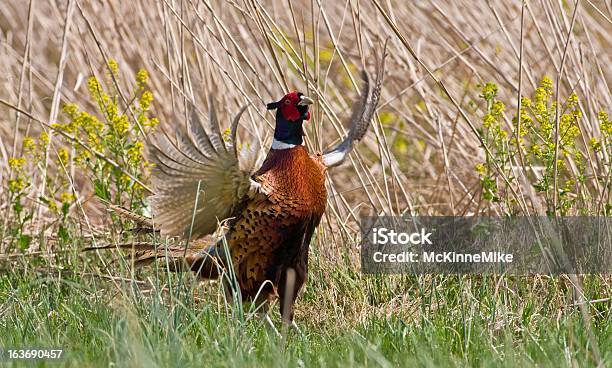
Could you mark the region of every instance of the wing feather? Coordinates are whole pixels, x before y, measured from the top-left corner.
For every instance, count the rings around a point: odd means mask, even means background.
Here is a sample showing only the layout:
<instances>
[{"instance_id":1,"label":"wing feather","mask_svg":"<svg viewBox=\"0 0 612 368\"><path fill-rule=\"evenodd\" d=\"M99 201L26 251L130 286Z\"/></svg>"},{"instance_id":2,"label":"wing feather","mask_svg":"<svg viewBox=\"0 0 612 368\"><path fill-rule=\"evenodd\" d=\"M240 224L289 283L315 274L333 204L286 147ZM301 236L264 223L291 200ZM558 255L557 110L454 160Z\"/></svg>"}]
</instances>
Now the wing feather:
<instances>
[{"instance_id":1,"label":"wing feather","mask_svg":"<svg viewBox=\"0 0 612 368\"><path fill-rule=\"evenodd\" d=\"M237 128L241 117L248 107L248 105L246 105L237 114L232 122L230 132L230 139L233 146L234 152L234 153L237 157L238 154L237 149L238 149L237 138Z\"/></svg>"},{"instance_id":2,"label":"wing feather","mask_svg":"<svg viewBox=\"0 0 612 368\"><path fill-rule=\"evenodd\" d=\"M216 111L212 97L211 97L209 101L210 111L210 119L209 117L210 123L211 133L209 136L210 140L217 151L223 151L227 152L227 148L223 140L221 133L217 116Z\"/></svg>"},{"instance_id":3,"label":"wing feather","mask_svg":"<svg viewBox=\"0 0 612 368\"><path fill-rule=\"evenodd\" d=\"M193 107L191 110L191 116L188 122L188 130L190 134L190 137L196 148L205 156L211 157L215 154L215 150L210 139L208 135L205 131L202 123Z\"/></svg>"},{"instance_id":4,"label":"wing feather","mask_svg":"<svg viewBox=\"0 0 612 368\"><path fill-rule=\"evenodd\" d=\"M359 141L365 136L379 101L384 73L384 62L386 54L386 42L383 51L383 56L376 62L376 79L373 85L370 83L370 79L365 69L362 73L362 77L364 84L362 92L358 102L353 106L349 126L349 131L347 136L339 145L323 154L322 161L325 166L330 167L337 166L341 164L352 150L355 142Z\"/></svg>"},{"instance_id":5,"label":"wing feather","mask_svg":"<svg viewBox=\"0 0 612 368\"><path fill-rule=\"evenodd\" d=\"M185 154L192 160L198 163L202 164L206 162L209 158L201 153L189 138L179 129L177 129L175 135L175 140L177 143L177 149Z\"/></svg>"},{"instance_id":6,"label":"wing feather","mask_svg":"<svg viewBox=\"0 0 612 368\"><path fill-rule=\"evenodd\" d=\"M236 147L235 130L238 124L238 120L246 108L242 109L232 123L232 143L234 147L228 147L223 139L214 107L211 100L210 125L208 131L201 123L196 113L192 112L190 120L187 125L187 134L177 131L175 143L164 133L157 136L150 146L150 156L155 165L153 173L153 184L156 190L151 198L151 202L155 223L159 225L162 234L197 237L212 233L216 230L218 222L232 216L234 210L251 187L250 179L253 169L250 156L241 154L245 149L239 151ZM193 227L191 227L193 215Z\"/></svg>"},{"instance_id":7,"label":"wing feather","mask_svg":"<svg viewBox=\"0 0 612 368\"><path fill-rule=\"evenodd\" d=\"M164 133L156 136L154 141L152 142L156 151L156 156L165 162L168 167L198 167L199 163L190 158L189 156L177 148L167 135L168 134Z\"/></svg>"}]
</instances>

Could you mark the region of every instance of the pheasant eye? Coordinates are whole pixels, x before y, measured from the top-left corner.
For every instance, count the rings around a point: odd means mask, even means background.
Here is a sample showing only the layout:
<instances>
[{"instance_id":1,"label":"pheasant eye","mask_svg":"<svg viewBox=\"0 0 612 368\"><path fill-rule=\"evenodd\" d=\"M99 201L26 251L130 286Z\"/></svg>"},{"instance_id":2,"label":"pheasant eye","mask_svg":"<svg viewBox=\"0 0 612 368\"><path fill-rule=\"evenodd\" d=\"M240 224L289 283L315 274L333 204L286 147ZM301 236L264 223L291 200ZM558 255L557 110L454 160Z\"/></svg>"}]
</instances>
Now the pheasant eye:
<instances>
[{"instance_id":1,"label":"pheasant eye","mask_svg":"<svg viewBox=\"0 0 612 368\"><path fill-rule=\"evenodd\" d=\"M289 100L285 100L285 102L283 102L287 105L289 105L291 101Z\"/></svg>"}]
</instances>

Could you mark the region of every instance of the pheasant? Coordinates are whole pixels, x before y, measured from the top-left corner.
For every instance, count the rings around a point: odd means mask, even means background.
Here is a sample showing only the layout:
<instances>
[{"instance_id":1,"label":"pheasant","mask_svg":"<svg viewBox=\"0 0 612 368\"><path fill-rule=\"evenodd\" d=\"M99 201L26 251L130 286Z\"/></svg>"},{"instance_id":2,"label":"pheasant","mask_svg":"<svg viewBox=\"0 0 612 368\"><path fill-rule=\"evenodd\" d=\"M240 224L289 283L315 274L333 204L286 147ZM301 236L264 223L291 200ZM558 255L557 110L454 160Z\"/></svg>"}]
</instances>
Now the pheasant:
<instances>
[{"instance_id":1,"label":"pheasant","mask_svg":"<svg viewBox=\"0 0 612 368\"><path fill-rule=\"evenodd\" d=\"M228 140L222 136L214 106L210 104L210 124L204 125L193 112L187 124L188 132L177 131L175 141L161 133L150 145L150 156L155 166L153 177L154 194L150 198L155 225L148 219L131 216L140 226L153 227L163 235L178 236L189 239L190 247L154 247L146 242L126 245L140 252L136 262L141 264L153 261L161 257L169 257L174 270L190 270L203 279L219 278L223 270L231 266L243 300L269 305L276 298L280 299L280 312L284 322L292 324L296 297L307 279L309 244L326 208L327 194L325 183L325 173L329 168L340 165L351 151L355 143L363 138L366 133L380 96L385 56L377 60L375 81L371 84L367 72L362 73L364 85L359 101L353 106L348 135L338 146L326 152L310 154L305 147L303 126L311 117L308 107L315 101L300 92L289 92L278 101L267 104L267 109L275 111L275 126L273 142L260 168L255 170L257 151L256 146L238 148L236 131L245 106L232 121ZM223 219L225 226L223 239L215 241L209 239Z\"/></svg>"}]
</instances>

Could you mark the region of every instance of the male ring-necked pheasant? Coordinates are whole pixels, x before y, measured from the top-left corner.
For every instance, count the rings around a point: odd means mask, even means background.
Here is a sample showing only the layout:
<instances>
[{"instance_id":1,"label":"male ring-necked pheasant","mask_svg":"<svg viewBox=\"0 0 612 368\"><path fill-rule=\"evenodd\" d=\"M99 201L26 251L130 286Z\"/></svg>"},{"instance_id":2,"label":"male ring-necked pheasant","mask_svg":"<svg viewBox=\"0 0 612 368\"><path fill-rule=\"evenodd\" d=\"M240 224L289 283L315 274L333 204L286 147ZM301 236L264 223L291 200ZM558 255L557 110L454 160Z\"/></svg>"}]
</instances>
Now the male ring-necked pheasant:
<instances>
[{"instance_id":1,"label":"male ring-necked pheasant","mask_svg":"<svg viewBox=\"0 0 612 368\"><path fill-rule=\"evenodd\" d=\"M156 227L161 233L197 239L215 232L220 221L228 219L224 235L229 253L228 258L222 241L198 247L161 247L156 251L144 243L130 245L139 247L138 263L145 263L161 257L169 257L206 279L219 278L220 271L231 262L243 300L269 301L278 296L283 322L293 321L293 307L297 294L307 278L309 244L326 208L327 196L324 173L327 169L343 162L357 141L365 135L379 99L384 63L384 56L378 61L375 81L371 84L367 74L363 71L364 87L359 100L353 108L348 135L337 147L324 153L309 154L304 144L303 124L310 119L309 107L314 101L299 92L290 92L278 101L267 105L267 110L276 110L276 122L273 142L261 167L254 171L256 152L246 146L239 150L236 140L236 130L243 108L232 123L230 133L231 145L227 145L221 133L214 108L211 103L210 126L203 125L194 113L188 124L188 134L178 131L174 140L161 133L152 144L150 154L155 166L153 177L154 195L150 198ZM191 240L192 245L199 244Z\"/></svg>"}]
</instances>

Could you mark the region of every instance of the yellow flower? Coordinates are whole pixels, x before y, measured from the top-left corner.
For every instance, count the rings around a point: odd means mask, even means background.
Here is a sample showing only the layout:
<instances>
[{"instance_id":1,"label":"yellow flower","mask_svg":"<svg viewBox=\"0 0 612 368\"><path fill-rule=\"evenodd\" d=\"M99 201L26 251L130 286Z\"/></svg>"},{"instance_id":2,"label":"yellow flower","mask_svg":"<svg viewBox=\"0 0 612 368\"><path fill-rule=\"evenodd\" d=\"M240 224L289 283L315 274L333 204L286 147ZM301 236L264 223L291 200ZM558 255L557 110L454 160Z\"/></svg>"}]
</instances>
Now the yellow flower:
<instances>
[{"instance_id":1,"label":"yellow flower","mask_svg":"<svg viewBox=\"0 0 612 368\"><path fill-rule=\"evenodd\" d=\"M600 128L602 133L605 137L609 137L612 136L612 121L608 119L608 115L605 111L600 111L598 115L598 119L600 123Z\"/></svg>"},{"instance_id":2,"label":"yellow flower","mask_svg":"<svg viewBox=\"0 0 612 368\"><path fill-rule=\"evenodd\" d=\"M119 136L125 135L128 131L130 126L129 123L128 117L125 115L121 115L112 120L112 127Z\"/></svg>"},{"instance_id":3,"label":"yellow flower","mask_svg":"<svg viewBox=\"0 0 612 368\"><path fill-rule=\"evenodd\" d=\"M527 97L522 97L521 102L522 107L524 107L528 108L532 106L532 100Z\"/></svg>"},{"instance_id":4,"label":"yellow flower","mask_svg":"<svg viewBox=\"0 0 612 368\"><path fill-rule=\"evenodd\" d=\"M59 198L62 204L69 204L75 201L76 199L75 195L73 193L69 192L64 192L60 194L60 198Z\"/></svg>"},{"instance_id":5,"label":"yellow flower","mask_svg":"<svg viewBox=\"0 0 612 368\"><path fill-rule=\"evenodd\" d=\"M484 164L480 163L479 163L475 165L475 169L477 173L481 175L485 175L486 171L486 168Z\"/></svg>"},{"instance_id":6,"label":"yellow flower","mask_svg":"<svg viewBox=\"0 0 612 368\"><path fill-rule=\"evenodd\" d=\"M222 133L222 137L225 142L230 142L231 140L231 130L228 126Z\"/></svg>"},{"instance_id":7,"label":"yellow flower","mask_svg":"<svg viewBox=\"0 0 612 368\"><path fill-rule=\"evenodd\" d=\"M497 95L498 89L497 85L493 83L489 82L487 82L482 88L482 95L481 95L484 99L489 100L493 99Z\"/></svg>"},{"instance_id":8,"label":"yellow flower","mask_svg":"<svg viewBox=\"0 0 612 368\"><path fill-rule=\"evenodd\" d=\"M39 143L41 147L46 147L49 143L49 137L48 133L44 132L43 131L40 135L39 139Z\"/></svg>"},{"instance_id":9,"label":"yellow flower","mask_svg":"<svg viewBox=\"0 0 612 368\"><path fill-rule=\"evenodd\" d=\"M540 127L540 129L541 133L544 138L549 138L551 135L553 129L553 125L550 122L546 121L542 121Z\"/></svg>"},{"instance_id":10,"label":"yellow flower","mask_svg":"<svg viewBox=\"0 0 612 368\"><path fill-rule=\"evenodd\" d=\"M144 125L153 128L157 127L159 124L159 120L156 118L150 118L147 125Z\"/></svg>"},{"instance_id":11,"label":"yellow flower","mask_svg":"<svg viewBox=\"0 0 612 368\"><path fill-rule=\"evenodd\" d=\"M113 59L109 59L108 64L109 69L110 71L110 75L116 77L118 76L118 65L117 61Z\"/></svg>"},{"instance_id":12,"label":"yellow flower","mask_svg":"<svg viewBox=\"0 0 612 368\"><path fill-rule=\"evenodd\" d=\"M62 109L65 114L66 114L72 118L74 118L78 112L78 108L76 104L65 104Z\"/></svg>"},{"instance_id":13,"label":"yellow flower","mask_svg":"<svg viewBox=\"0 0 612 368\"><path fill-rule=\"evenodd\" d=\"M566 166L565 161L561 159L557 160L558 171L559 170L561 170L565 168Z\"/></svg>"},{"instance_id":14,"label":"yellow flower","mask_svg":"<svg viewBox=\"0 0 612 368\"><path fill-rule=\"evenodd\" d=\"M547 91L547 92L551 93L552 91L553 86L553 82L550 77L546 76L544 76L541 81L540 83L540 87L541 87Z\"/></svg>"},{"instance_id":15,"label":"yellow flower","mask_svg":"<svg viewBox=\"0 0 612 368\"><path fill-rule=\"evenodd\" d=\"M601 148L601 143L595 138L591 138L589 142L589 146L596 152L600 150Z\"/></svg>"},{"instance_id":16,"label":"yellow flower","mask_svg":"<svg viewBox=\"0 0 612 368\"><path fill-rule=\"evenodd\" d=\"M97 78L92 76L93 77L88 78L87 84L89 92L97 101L102 90L102 88Z\"/></svg>"},{"instance_id":17,"label":"yellow flower","mask_svg":"<svg viewBox=\"0 0 612 368\"><path fill-rule=\"evenodd\" d=\"M124 173L122 173L119 178L119 183L124 186L128 186L131 182L131 178L127 175Z\"/></svg>"},{"instance_id":18,"label":"yellow flower","mask_svg":"<svg viewBox=\"0 0 612 368\"><path fill-rule=\"evenodd\" d=\"M141 185L136 182L135 182L132 188L134 192L140 192L144 191L144 189Z\"/></svg>"},{"instance_id":19,"label":"yellow flower","mask_svg":"<svg viewBox=\"0 0 612 368\"><path fill-rule=\"evenodd\" d=\"M26 182L22 176L19 176L19 177L9 180L9 191L13 193L17 193L20 192L27 187L28 183L26 183Z\"/></svg>"},{"instance_id":20,"label":"yellow flower","mask_svg":"<svg viewBox=\"0 0 612 368\"><path fill-rule=\"evenodd\" d=\"M576 108L578 103L578 98L576 93L572 93L568 98L567 102L569 107L572 109Z\"/></svg>"},{"instance_id":21,"label":"yellow flower","mask_svg":"<svg viewBox=\"0 0 612 368\"><path fill-rule=\"evenodd\" d=\"M146 86L146 85L148 78L148 73L146 70L142 69L140 70L139 70L136 76L136 79L137 85L140 89L144 89Z\"/></svg>"},{"instance_id":22,"label":"yellow flower","mask_svg":"<svg viewBox=\"0 0 612 368\"><path fill-rule=\"evenodd\" d=\"M68 123L63 125L62 126L61 130L67 133L75 135L74 134L77 132L78 128L76 121L72 121Z\"/></svg>"},{"instance_id":23,"label":"yellow flower","mask_svg":"<svg viewBox=\"0 0 612 368\"><path fill-rule=\"evenodd\" d=\"M31 154L35 152L37 147L35 142L33 138L28 136L25 136L23 140L23 146L26 151L26 152Z\"/></svg>"},{"instance_id":24,"label":"yellow flower","mask_svg":"<svg viewBox=\"0 0 612 368\"><path fill-rule=\"evenodd\" d=\"M128 147L127 153L129 162L133 164L136 164L140 162L142 158L142 151L144 147L143 143L140 141L136 141L129 149Z\"/></svg>"},{"instance_id":25,"label":"yellow flower","mask_svg":"<svg viewBox=\"0 0 612 368\"><path fill-rule=\"evenodd\" d=\"M546 103L548 99L549 95L546 89L540 87L535 90L534 94L535 104L535 109L537 113L546 109Z\"/></svg>"},{"instance_id":26,"label":"yellow flower","mask_svg":"<svg viewBox=\"0 0 612 368\"><path fill-rule=\"evenodd\" d=\"M149 109L152 101L153 101L153 95L151 91L145 91L142 95L139 102L141 108L145 111Z\"/></svg>"},{"instance_id":27,"label":"yellow flower","mask_svg":"<svg viewBox=\"0 0 612 368\"><path fill-rule=\"evenodd\" d=\"M537 144L535 144L530 147L530 151L533 155L537 157L541 157L542 155L541 147Z\"/></svg>"},{"instance_id":28,"label":"yellow flower","mask_svg":"<svg viewBox=\"0 0 612 368\"><path fill-rule=\"evenodd\" d=\"M10 157L8 161L9 167L15 170L21 170L25 164L26 163L26 159L23 157L15 158L17 157Z\"/></svg>"},{"instance_id":29,"label":"yellow flower","mask_svg":"<svg viewBox=\"0 0 612 368\"><path fill-rule=\"evenodd\" d=\"M94 133L96 135L100 134L104 128L104 124L98 120L98 119L95 115L91 115L85 112L84 112L79 115L78 119L80 122L80 124L87 133L90 134Z\"/></svg>"},{"instance_id":30,"label":"yellow flower","mask_svg":"<svg viewBox=\"0 0 612 368\"><path fill-rule=\"evenodd\" d=\"M115 101L109 97L105 92L101 92L96 100L98 103L100 109L106 116L109 121L112 121L118 114L118 107Z\"/></svg>"},{"instance_id":31,"label":"yellow flower","mask_svg":"<svg viewBox=\"0 0 612 368\"><path fill-rule=\"evenodd\" d=\"M99 138L99 135L94 131L88 133L88 142L89 146L96 150L100 152L103 151L103 147Z\"/></svg>"},{"instance_id":32,"label":"yellow flower","mask_svg":"<svg viewBox=\"0 0 612 368\"><path fill-rule=\"evenodd\" d=\"M529 128L533 127L533 120L529 115L522 111L521 116L521 124L519 134L519 136L523 137L527 135L529 131Z\"/></svg>"},{"instance_id":33,"label":"yellow flower","mask_svg":"<svg viewBox=\"0 0 612 368\"><path fill-rule=\"evenodd\" d=\"M86 162L91 156L90 152L86 150L82 150L74 157L74 161L77 165L84 166Z\"/></svg>"},{"instance_id":34,"label":"yellow flower","mask_svg":"<svg viewBox=\"0 0 612 368\"><path fill-rule=\"evenodd\" d=\"M494 117L490 114L486 114L484 117L483 122L483 127L489 129L494 125L496 121Z\"/></svg>"},{"instance_id":35,"label":"yellow flower","mask_svg":"<svg viewBox=\"0 0 612 368\"><path fill-rule=\"evenodd\" d=\"M505 106L503 102L499 101L495 101L492 106L491 108L491 112L494 116L499 117L504 112L505 108Z\"/></svg>"},{"instance_id":36,"label":"yellow flower","mask_svg":"<svg viewBox=\"0 0 612 368\"><path fill-rule=\"evenodd\" d=\"M55 200L51 199L48 204L48 209L53 212L57 212L56 213L58 212L57 202L56 204Z\"/></svg>"},{"instance_id":37,"label":"yellow flower","mask_svg":"<svg viewBox=\"0 0 612 368\"><path fill-rule=\"evenodd\" d=\"M58 149L57 153L59 161L64 165L68 163L69 158L69 154L68 150L64 148L59 148L61 149Z\"/></svg>"}]
</instances>

